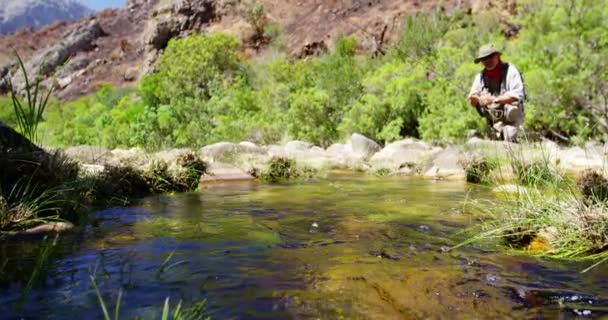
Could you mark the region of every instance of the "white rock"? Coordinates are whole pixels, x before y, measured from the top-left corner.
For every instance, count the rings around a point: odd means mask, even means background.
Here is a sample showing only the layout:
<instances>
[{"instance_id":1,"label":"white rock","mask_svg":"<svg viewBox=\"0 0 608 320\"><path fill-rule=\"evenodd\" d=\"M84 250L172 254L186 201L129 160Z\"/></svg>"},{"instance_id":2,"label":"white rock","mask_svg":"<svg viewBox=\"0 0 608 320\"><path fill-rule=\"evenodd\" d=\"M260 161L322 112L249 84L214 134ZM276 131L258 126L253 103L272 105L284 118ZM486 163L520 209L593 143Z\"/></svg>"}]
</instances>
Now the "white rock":
<instances>
[{"instance_id":1,"label":"white rock","mask_svg":"<svg viewBox=\"0 0 608 320\"><path fill-rule=\"evenodd\" d=\"M214 162L209 167L207 170L207 173L200 178L199 187L203 187L210 184L227 183L234 182L253 181L255 178L248 173L236 167L226 163Z\"/></svg>"},{"instance_id":2,"label":"white rock","mask_svg":"<svg viewBox=\"0 0 608 320\"><path fill-rule=\"evenodd\" d=\"M350 143L352 150L355 154L363 159L367 160L371 158L374 154L381 150L380 145L374 141L362 135L357 133L353 133L351 137Z\"/></svg>"},{"instance_id":3,"label":"white rock","mask_svg":"<svg viewBox=\"0 0 608 320\"><path fill-rule=\"evenodd\" d=\"M388 145L370 159L370 163L372 167L378 169L385 168L394 171L406 164L419 164L424 162L425 158L431 155L432 149L429 145L421 141L410 139L405 139Z\"/></svg>"},{"instance_id":4,"label":"white rock","mask_svg":"<svg viewBox=\"0 0 608 320\"><path fill-rule=\"evenodd\" d=\"M285 150L288 152L295 152L306 151L312 148L314 146L310 143L301 141L289 141L285 146Z\"/></svg>"},{"instance_id":5,"label":"white rock","mask_svg":"<svg viewBox=\"0 0 608 320\"><path fill-rule=\"evenodd\" d=\"M432 167L423 174L427 177L438 178L463 179L466 178L466 173L459 162L461 157L459 151L454 147L448 147L447 149L437 152L433 157L430 163Z\"/></svg>"},{"instance_id":6,"label":"white rock","mask_svg":"<svg viewBox=\"0 0 608 320\"><path fill-rule=\"evenodd\" d=\"M594 169L599 170L604 167L604 160L601 154L595 151L589 150L585 150L579 147L573 147L562 151L560 155L560 164L567 170L572 170L576 171L586 169Z\"/></svg>"}]
</instances>

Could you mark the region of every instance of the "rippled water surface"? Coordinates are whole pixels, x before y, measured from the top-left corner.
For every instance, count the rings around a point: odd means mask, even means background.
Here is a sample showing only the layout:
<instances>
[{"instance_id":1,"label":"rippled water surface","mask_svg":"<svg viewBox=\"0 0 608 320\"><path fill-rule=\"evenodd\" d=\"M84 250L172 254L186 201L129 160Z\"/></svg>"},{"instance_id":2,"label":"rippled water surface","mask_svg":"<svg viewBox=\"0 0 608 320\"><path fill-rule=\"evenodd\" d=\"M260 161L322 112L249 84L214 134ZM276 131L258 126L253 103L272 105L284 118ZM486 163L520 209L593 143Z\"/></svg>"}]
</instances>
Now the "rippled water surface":
<instances>
[{"instance_id":1,"label":"rippled water surface","mask_svg":"<svg viewBox=\"0 0 608 320\"><path fill-rule=\"evenodd\" d=\"M197 193L144 199L136 206L95 212L90 226L59 239L57 249L36 281L30 281L40 246L40 241L5 241L0 247L0 319L101 319L103 315L90 277L95 278L106 304L112 313L118 294L122 288L121 318L158 318L166 297L174 307L180 299L186 307L206 299L208 310L213 319L448 319L554 318L599 317L608 315L608 267L603 265L583 274L579 273L590 263L569 263L511 254L470 246L450 251L446 250L463 239L460 231L475 222L475 218L463 212L463 200L490 197L487 193L462 182L434 181L405 178L381 178L335 174L321 180L274 185L259 183L212 187Z\"/></svg>"}]
</instances>

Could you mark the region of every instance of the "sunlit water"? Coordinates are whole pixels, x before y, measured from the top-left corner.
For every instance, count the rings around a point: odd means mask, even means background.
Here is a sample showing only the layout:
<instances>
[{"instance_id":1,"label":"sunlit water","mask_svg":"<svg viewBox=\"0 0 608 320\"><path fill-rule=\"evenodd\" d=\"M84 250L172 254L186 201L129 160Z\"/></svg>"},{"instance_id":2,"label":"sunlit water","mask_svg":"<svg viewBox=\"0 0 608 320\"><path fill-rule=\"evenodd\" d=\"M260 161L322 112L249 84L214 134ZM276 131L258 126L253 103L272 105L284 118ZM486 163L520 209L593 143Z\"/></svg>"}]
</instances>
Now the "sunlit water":
<instances>
[{"instance_id":1,"label":"sunlit water","mask_svg":"<svg viewBox=\"0 0 608 320\"><path fill-rule=\"evenodd\" d=\"M40 281L24 296L35 262L39 241L7 241L0 246L0 319L101 319L103 315L90 277L95 278L111 314L120 289L123 293L120 311L121 319L158 318L165 299L169 297L173 307L181 300L186 307L206 299L209 312L214 319L447 319L555 318L600 317L608 314L608 267L604 264L584 274L579 273L590 263L566 263L468 246L452 251L446 250L463 239L459 233L477 220L462 209L464 200L491 197L487 192L461 182L419 180L408 178L386 178L334 174L326 179L285 184L241 184L210 188L198 193L144 199L137 206L94 212L90 226L59 240L58 251L51 259Z\"/></svg>"}]
</instances>

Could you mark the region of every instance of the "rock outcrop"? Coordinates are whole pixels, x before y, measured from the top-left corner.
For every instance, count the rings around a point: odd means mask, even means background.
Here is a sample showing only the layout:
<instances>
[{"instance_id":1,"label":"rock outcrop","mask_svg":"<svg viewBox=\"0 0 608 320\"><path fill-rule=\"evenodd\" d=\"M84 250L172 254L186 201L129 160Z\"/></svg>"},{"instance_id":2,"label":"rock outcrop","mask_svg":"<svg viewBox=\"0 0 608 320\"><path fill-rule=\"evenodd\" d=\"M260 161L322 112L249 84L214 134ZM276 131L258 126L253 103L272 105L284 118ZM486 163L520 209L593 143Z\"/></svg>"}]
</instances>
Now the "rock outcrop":
<instances>
[{"instance_id":1,"label":"rock outcrop","mask_svg":"<svg viewBox=\"0 0 608 320\"><path fill-rule=\"evenodd\" d=\"M145 68L150 68L156 60L159 53L163 51L167 45L170 39L175 38L182 37L190 33L199 31L216 17L215 1L211 0L172 0L162 2L152 13L143 34L143 42L146 47Z\"/></svg>"},{"instance_id":2,"label":"rock outcrop","mask_svg":"<svg viewBox=\"0 0 608 320\"><path fill-rule=\"evenodd\" d=\"M71 57L82 51L86 51L94 49L96 39L106 35L98 21L92 20L86 21L80 24L75 28L62 36L63 40L33 57L26 63L26 69L31 77L37 74L40 70L44 76L48 75L55 71L60 65L64 63ZM12 77L12 82L15 89L20 90L25 89L25 81L21 72L16 72ZM70 72L82 67L88 65L88 60L81 58L73 62L68 64L66 72L68 77Z\"/></svg>"}]
</instances>

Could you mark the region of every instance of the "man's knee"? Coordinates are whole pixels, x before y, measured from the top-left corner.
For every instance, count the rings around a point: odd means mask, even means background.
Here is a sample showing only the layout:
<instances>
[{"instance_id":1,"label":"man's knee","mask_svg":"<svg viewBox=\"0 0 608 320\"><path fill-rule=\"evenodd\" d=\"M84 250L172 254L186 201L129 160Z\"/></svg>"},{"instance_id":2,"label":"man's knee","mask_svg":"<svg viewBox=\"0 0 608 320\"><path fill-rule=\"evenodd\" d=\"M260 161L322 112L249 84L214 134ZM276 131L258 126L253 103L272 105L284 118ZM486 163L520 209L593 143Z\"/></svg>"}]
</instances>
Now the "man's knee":
<instances>
[{"instance_id":1,"label":"man's knee","mask_svg":"<svg viewBox=\"0 0 608 320\"><path fill-rule=\"evenodd\" d=\"M516 142L519 131L519 126L516 126L508 125L504 127L502 131L503 135L505 141L512 142Z\"/></svg>"}]
</instances>

